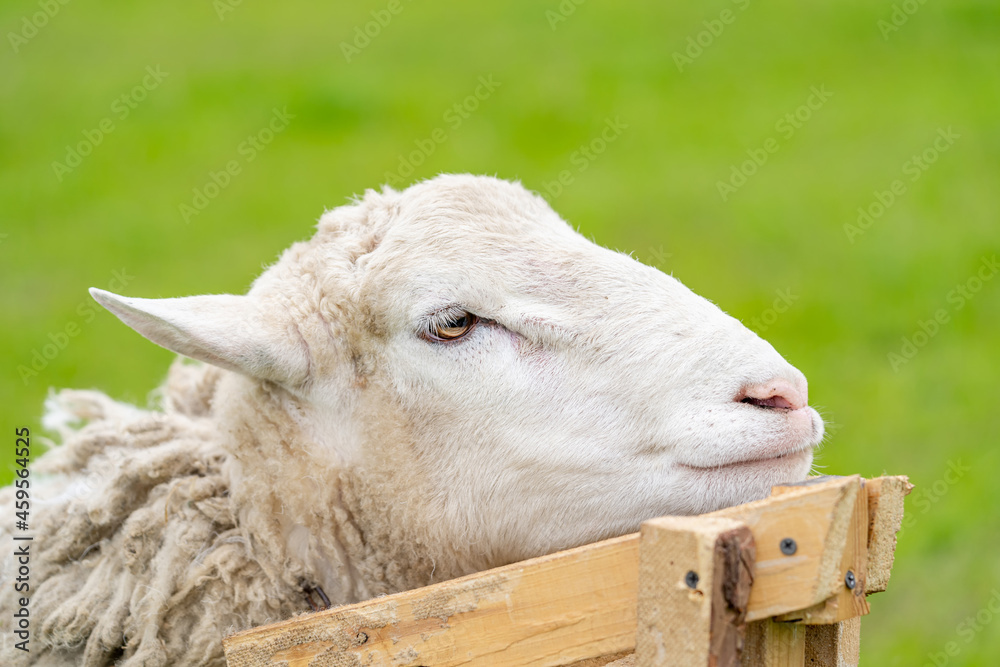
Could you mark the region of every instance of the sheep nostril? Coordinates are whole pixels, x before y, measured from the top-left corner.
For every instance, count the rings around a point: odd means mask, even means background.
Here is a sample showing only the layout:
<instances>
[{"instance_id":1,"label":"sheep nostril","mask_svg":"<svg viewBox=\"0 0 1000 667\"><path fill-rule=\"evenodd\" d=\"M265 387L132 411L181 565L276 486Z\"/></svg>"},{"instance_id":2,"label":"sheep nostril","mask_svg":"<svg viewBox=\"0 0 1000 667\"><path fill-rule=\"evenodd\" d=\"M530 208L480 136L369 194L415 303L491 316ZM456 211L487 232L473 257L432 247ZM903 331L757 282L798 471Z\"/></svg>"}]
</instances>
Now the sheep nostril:
<instances>
[{"instance_id":1,"label":"sheep nostril","mask_svg":"<svg viewBox=\"0 0 1000 667\"><path fill-rule=\"evenodd\" d=\"M767 409L781 408L782 409L792 409L792 405L783 396L774 396L766 399L760 399L749 397L742 398L740 402L750 404L759 407Z\"/></svg>"},{"instance_id":2,"label":"sheep nostril","mask_svg":"<svg viewBox=\"0 0 1000 667\"><path fill-rule=\"evenodd\" d=\"M777 409L794 410L807 406L807 391L785 380L779 379L769 382L744 388L736 398L737 401L765 409Z\"/></svg>"}]
</instances>

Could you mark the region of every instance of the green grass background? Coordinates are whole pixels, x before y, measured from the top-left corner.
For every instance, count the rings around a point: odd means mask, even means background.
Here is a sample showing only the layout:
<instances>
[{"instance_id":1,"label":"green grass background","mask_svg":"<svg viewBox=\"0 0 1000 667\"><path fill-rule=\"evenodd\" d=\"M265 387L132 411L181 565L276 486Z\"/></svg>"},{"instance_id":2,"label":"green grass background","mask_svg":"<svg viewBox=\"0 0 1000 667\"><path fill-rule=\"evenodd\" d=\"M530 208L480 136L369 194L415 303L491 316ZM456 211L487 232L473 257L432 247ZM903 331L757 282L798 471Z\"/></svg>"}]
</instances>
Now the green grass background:
<instances>
[{"instance_id":1,"label":"green grass background","mask_svg":"<svg viewBox=\"0 0 1000 667\"><path fill-rule=\"evenodd\" d=\"M997 378L1000 280L988 280L961 311L947 301L948 293L1000 249L1000 11L994 1L925 2L886 40L877 25L894 13L889 0L806 6L786 0L764 3L583 3L553 29L546 14L560 3L402 3L402 11L348 64L340 46L388 3L241 3L219 17L219 3L146 4L69 2L15 53L10 38L40 6L23 0L0 5L0 253L5 322L0 338L5 361L0 386L4 428L12 452L15 425L38 427L42 401L50 387L99 387L118 397L144 404L172 358L104 313L87 317L87 286L107 287L117 269L131 277L124 293L149 297L240 291L289 243L308 236L320 212L383 182L415 144L440 126L448 136L407 181L447 172L493 173L541 191L566 168L575 178L552 203L563 216L601 244L628 251L674 275L748 324L765 313L780 290L790 290L796 301L761 333L810 378L812 400L830 421L830 437L818 459L830 474L907 473L917 485L889 591L872 599L873 613L863 624L863 665L994 665L1000 658L1000 620L987 610L977 631L962 625L1000 591ZM238 152L239 143L265 125L275 106L296 117L201 213L185 224L178 209ZM950 128L961 136L864 234L850 241L843 227L896 178L912 155L931 147L939 128ZM721 201L716 183L773 135L781 147L728 201ZM51 164L109 115L116 128L60 183ZM951 317L911 361L894 371L886 357L941 307ZM681 73L672 57L728 7L736 18ZM571 153L598 136L607 118L620 118L629 128L580 174ZM146 67L159 65L169 76L123 121L110 105L141 82ZM825 86L833 95L787 140L775 131L775 123L807 101L812 86ZM492 76L501 86L454 130L443 113L474 92L479 76ZM23 380L17 371L72 321L81 329L36 376ZM13 453L0 462L0 480L9 479ZM961 477L948 476L950 463L968 467Z\"/></svg>"}]
</instances>

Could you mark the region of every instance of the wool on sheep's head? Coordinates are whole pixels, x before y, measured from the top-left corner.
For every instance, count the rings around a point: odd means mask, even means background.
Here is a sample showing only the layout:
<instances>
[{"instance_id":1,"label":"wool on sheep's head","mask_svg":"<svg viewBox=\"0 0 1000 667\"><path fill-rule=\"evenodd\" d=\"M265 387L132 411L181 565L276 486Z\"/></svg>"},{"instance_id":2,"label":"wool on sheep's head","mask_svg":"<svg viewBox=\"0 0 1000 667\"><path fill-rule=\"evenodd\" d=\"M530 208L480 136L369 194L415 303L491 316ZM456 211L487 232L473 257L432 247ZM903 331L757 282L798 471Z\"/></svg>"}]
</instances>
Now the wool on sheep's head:
<instances>
[{"instance_id":1,"label":"wool on sheep's head","mask_svg":"<svg viewBox=\"0 0 1000 667\"><path fill-rule=\"evenodd\" d=\"M498 564L634 530L643 519L660 515L700 513L766 496L771 485L805 478L824 430L821 417L807 405L806 378L762 339L670 275L589 241L564 222L543 199L520 185L488 177L449 174L398 191L369 191L353 203L324 213L313 239L294 245L241 296L216 295L169 299L128 298L93 289L96 299L149 340L182 354L234 372L246 385L277 395L321 485L344 473L381 480L365 487L385 513L424 517L427 534L409 534L417 542L466 545L469 569Z\"/></svg>"}]
</instances>

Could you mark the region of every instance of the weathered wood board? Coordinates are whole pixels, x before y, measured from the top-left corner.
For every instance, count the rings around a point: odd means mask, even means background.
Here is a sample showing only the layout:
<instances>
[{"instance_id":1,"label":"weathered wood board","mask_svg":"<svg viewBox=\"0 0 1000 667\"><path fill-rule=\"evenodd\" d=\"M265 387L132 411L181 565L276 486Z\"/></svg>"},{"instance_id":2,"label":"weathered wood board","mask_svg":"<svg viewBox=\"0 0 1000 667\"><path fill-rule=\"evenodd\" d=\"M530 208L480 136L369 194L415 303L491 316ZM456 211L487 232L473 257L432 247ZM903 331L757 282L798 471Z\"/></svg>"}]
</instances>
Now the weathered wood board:
<instances>
[{"instance_id":1,"label":"weathered wood board","mask_svg":"<svg viewBox=\"0 0 1000 667\"><path fill-rule=\"evenodd\" d=\"M298 617L233 635L223 641L230 667L301 667L327 665L469 666L566 665L630 651L636 646L640 535L632 534L414 590ZM776 488L769 498L703 516L733 521L748 527L757 548L745 620L754 621L805 610L812 614L810 622L830 623L868 612L863 593L884 590L889 577L904 497L911 487L904 477L887 477L865 482L856 476L820 479L805 485ZM814 654L826 635L798 623L768 623L764 644L791 638L779 656L798 656L799 647ZM838 655L848 655L856 639L846 621L835 626ZM845 593L844 568L856 569L857 587ZM749 654L755 648L752 644L763 625L754 622L747 637ZM785 553L780 545L788 538L795 540L795 553Z\"/></svg>"}]
</instances>

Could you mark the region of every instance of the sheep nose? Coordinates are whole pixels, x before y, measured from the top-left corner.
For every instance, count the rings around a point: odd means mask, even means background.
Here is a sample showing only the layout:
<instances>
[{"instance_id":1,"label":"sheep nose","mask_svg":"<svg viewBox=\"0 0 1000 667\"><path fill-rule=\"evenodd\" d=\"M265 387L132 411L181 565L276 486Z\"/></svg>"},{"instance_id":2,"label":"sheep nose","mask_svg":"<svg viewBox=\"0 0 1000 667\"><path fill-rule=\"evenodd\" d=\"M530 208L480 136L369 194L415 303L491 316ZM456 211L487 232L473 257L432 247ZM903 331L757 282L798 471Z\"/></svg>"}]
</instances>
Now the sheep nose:
<instances>
[{"instance_id":1,"label":"sheep nose","mask_svg":"<svg viewBox=\"0 0 1000 667\"><path fill-rule=\"evenodd\" d=\"M804 381L795 383L783 378L777 378L768 382L745 387L736 398L736 401L750 404L761 408L774 409L774 408L796 410L807 406L808 402L807 388Z\"/></svg>"}]
</instances>

